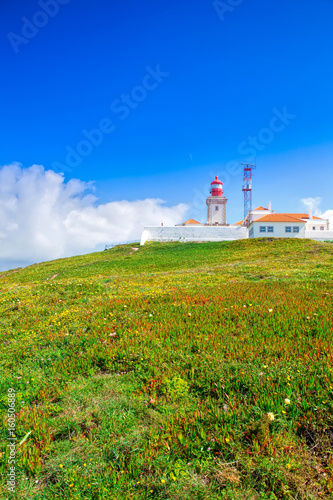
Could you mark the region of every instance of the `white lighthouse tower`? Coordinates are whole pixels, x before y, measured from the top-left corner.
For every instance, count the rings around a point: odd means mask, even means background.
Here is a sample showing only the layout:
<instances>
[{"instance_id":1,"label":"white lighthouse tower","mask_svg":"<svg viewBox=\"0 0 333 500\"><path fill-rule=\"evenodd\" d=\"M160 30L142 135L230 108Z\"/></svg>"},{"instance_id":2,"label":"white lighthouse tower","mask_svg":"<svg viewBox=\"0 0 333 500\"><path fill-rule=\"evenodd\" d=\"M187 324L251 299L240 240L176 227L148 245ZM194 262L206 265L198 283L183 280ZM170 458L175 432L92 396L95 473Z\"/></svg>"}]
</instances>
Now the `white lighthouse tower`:
<instances>
[{"instance_id":1,"label":"white lighthouse tower","mask_svg":"<svg viewBox=\"0 0 333 500\"><path fill-rule=\"evenodd\" d=\"M211 196L207 197L206 201L207 209L207 225L227 225L226 218L226 205L228 200L223 194L223 183L219 180L217 175L214 180L211 184L210 192Z\"/></svg>"}]
</instances>

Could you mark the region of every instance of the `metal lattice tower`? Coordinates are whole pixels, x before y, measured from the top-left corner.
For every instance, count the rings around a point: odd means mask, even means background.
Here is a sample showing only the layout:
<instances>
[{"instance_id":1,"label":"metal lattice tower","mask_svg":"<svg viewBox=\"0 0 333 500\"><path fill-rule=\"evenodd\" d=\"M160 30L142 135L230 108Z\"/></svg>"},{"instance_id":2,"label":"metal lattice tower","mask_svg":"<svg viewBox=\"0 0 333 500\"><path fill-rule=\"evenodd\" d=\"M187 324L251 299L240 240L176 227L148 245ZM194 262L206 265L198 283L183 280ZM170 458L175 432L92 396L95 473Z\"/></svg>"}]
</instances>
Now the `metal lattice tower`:
<instances>
[{"instance_id":1,"label":"metal lattice tower","mask_svg":"<svg viewBox=\"0 0 333 500\"><path fill-rule=\"evenodd\" d=\"M243 186L242 190L244 193L244 224L247 215L252 209L252 169L256 168L256 166L252 164L244 163L241 164L244 165L244 169Z\"/></svg>"}]
</instances>

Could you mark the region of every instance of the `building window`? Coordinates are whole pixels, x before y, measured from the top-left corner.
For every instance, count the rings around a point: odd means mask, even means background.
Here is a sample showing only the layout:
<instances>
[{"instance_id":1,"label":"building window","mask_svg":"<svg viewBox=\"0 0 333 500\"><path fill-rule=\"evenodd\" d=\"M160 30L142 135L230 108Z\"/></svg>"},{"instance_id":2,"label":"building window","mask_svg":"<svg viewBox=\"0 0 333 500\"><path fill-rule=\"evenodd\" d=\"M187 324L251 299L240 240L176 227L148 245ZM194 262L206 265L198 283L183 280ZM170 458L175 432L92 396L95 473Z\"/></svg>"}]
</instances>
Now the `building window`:
<instances>
[{"instance_id":1,"label":"building window","mask_svg":"<svg viewBox=\"0 0 333 500\"><path fill-rule=\"evenodd\" d=\"M291 226L286 226L285 229L286 234L287 233L291 233Z\"/></svg>"},{"instance_id":2,"label":"building window","mask_svg":"<svg viewBox=\"0 0 333 500\"><path fill-rule=\"evenodd\" d=\"M312 230L316 230L316 227L314 226L313 225Z\"/></svg>"},{"instance_id":3,"label":"building window","mask_svg":"<svg viewBox=\"0 0 333 500\"><path fill-rule=\"evenodd\" d=\"M294 226L293 228L293 232L295 233L299 233L299 227L298 226Z\"/></svg>"},{"instance_id":4,"label":"building window","mask_svg":"<svg viewBox=\"0 0 333 500\"><path fill-rule=\"evenodd\" d=\"M324 226L320 226L320 230L324 230Z\"/></svg>"},{"instance_id":5,"label":"building window","mask_svg":"<svg viewBox=\"0 0 333 500\"><path fill-rule=\"evenodd\" d=\"M218 211L219 207L217 206L216 205L215 210Z\"/></svg>"},{"instance_id":6,"label":"building window","mask_svg":"<svg viewBox=\"0 0 333 500\"><path fill-rule=\"evenodd\" d=\"M260 226L260 233L266 232L266 226Z\"/></svg>"},{"instance_id":7,"label":"building window","mask_svg":"<svg viewBox=\"0 0 333 500\"><path fill-rule=\"evenodd\" d=\"M267 228L267 232L273 233L274 231L274 226L268 226Z\"/></svg>"}]
</instances>

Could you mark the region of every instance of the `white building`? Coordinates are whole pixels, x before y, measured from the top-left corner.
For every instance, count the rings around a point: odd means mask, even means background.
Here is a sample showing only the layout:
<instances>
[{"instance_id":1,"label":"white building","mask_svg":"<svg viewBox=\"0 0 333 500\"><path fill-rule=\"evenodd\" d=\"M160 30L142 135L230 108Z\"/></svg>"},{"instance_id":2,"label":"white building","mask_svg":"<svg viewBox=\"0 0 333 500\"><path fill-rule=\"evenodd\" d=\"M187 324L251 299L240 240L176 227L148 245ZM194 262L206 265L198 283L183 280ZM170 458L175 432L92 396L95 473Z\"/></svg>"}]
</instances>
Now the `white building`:
<instances>
[{"instance_id":1,"label":"white building","mask_svg":"<svg viewBox=\"0 0 333 500\"><path fill-rule=\"evenodd\" d=\"M268 236L280 238L289 238L293 237L300 238L307 238L319 240L329 239L333 238L333 231L329 231L329 223L328 219L323 219L313 216L311 210L310 210L309 214L303 213L271 213L255 219L250 222L248 226L249 234L249 238Z\"/></svg>"}]
</instances>

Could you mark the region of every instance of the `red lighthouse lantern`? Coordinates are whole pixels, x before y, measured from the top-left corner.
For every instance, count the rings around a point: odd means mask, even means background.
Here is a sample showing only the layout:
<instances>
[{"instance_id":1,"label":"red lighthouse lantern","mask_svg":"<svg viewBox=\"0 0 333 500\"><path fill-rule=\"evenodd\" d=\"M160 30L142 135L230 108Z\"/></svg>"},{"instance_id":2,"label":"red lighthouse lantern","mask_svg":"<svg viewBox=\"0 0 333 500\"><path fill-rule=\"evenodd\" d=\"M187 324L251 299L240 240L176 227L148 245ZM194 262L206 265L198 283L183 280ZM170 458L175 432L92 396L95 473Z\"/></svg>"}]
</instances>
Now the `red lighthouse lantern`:
<instances>
[{"instance_id":1,"label":"red lighthouse lantern","mask_svg":"<svg viewBox=\"0 0 333 500\"><path fill-rule=\"evenodd\" d=\"M219 197L223 196L223 184L222 182L218 180L218 176L216 176L214 181L211 184L211 188L210 192L212 197Z\"/></svg>"}]
</instances>

